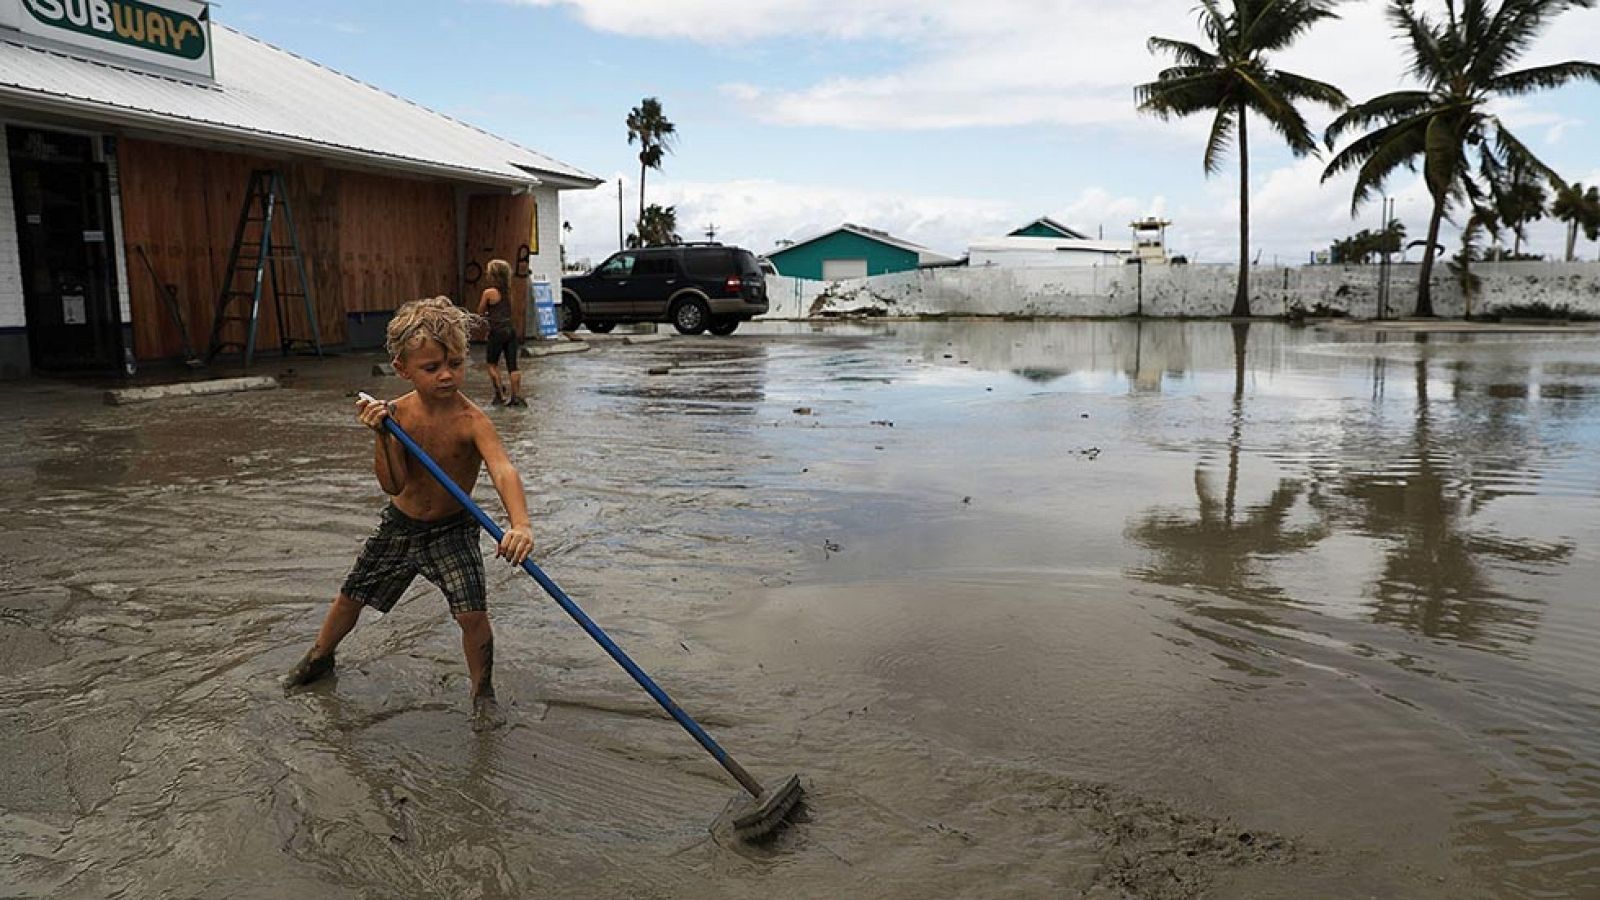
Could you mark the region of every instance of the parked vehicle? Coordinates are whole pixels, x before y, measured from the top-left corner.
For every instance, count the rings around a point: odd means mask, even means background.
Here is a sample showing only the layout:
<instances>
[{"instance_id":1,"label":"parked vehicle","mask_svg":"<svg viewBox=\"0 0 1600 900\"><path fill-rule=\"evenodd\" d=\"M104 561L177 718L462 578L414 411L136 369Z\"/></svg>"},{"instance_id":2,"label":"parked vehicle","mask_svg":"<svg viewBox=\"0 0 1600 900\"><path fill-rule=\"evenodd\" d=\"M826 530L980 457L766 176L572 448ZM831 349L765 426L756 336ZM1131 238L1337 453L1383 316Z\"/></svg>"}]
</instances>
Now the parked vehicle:
<instances>
[{"instance_id":1,"label":"parked vehicle","mask_svg":"<svg viewBox=\"0 0 1600 900\"><path fill-rule=\"evenodd\" d=\"M623 251L612 255L588 274L562 278L561 326L564 331L576 330L580 324L597 333L610 332L619 322L670 322L681 334L732 334L741 323L768 311L766 284L755 255L741 248L714 243L694 243Z\"/></svg>"}]
</instances>

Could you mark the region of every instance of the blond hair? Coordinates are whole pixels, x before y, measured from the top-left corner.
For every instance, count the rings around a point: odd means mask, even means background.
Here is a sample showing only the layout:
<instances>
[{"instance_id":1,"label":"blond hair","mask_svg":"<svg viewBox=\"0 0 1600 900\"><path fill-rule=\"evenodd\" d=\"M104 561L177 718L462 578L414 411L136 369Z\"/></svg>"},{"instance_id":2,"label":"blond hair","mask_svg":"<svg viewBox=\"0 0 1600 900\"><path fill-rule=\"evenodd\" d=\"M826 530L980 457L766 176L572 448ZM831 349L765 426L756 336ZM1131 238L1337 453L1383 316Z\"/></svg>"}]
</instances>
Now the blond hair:
<instances>
[{"instance_id":1,"label":"blond hair","mask_svg":"<svg viewBox=\"0 0 1600 900\"><path fill-rule=\"evenodd\" d=\"M447 297L441 295L433 298L414 300L403 305L394 315L387 328L385 348L393 358L402 358L410 351L430 339L436 341L452 354L466 354L470 330L479 317L469 311L456 305Z\"/></svg>"},{"instance_id":2,"label":"blond hair","mask_svg":"<svg viewBox=\"0 0 1600 900\"><path fill-rule=\"evenodd\" d=\"M502 259L492 259L485 268L485 273L489 281L489 286L495 288L499 293L502 300L510 300L510 284L512 272L510 264Z\"/></svg>"}]
</instances>

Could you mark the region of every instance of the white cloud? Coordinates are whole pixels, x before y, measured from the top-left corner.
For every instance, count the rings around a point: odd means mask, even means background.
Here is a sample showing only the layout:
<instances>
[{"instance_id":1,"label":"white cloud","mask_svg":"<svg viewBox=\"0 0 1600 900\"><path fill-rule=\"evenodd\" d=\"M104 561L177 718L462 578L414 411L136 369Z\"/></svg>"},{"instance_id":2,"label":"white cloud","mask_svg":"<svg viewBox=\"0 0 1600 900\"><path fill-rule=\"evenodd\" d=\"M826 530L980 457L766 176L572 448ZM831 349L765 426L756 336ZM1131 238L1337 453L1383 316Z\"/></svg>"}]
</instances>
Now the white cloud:
<instances>
[{"instance_id":1,"label":"white cloud","mask_svg":"<svg viewBox=\"0 0 1600 900\"><path fill-rule=\"evenodd\" d=\"M1220 178L1208 183L1201 201L1174 205L1163 195L1140 197L1117 194L1095 185L1064 201L1044 209L979 198L866 191L758 180L722 182L679 182L663 179L649 182L649 202L675 206L682 237L703 240L706 227L715 224L719 240L767 253L782 239L801 239L848 222L878 228L952 256L962 256L972 240L1000 236L1040 215L1049 215L1073 227L1114 241L1128 236L1128 222L1149 215L1167 216L1178 222L1170 235L1174 248L1202 261L1231 261L1237 252L1237 179ZM1319 166L1313 159L1265 174L1257 185L1252 246L1262 249L1264 261L1280 253L1284 261L1297 260L1307 247L1319 247L1362 226L1351 222L1345 203L1329 203L1329 196L1349 197L1345 186L1318 187ZM617 249L617 175L606 186L591 192L568 192L563 195L563 217L573 224L568 256L595 262ZM637 185L624 175L624 224L631 230L636 209Z\"/></svg>"},{"instance_id":2,"label":"white cloud","mask_svg":"<svg viewBox=\"0 0 1600 900\"><path fill-rule=\"evenodd\" d=\"M764 38L836 40L839 59L849 61L853 42L896 43L905 47L912 60L899 69L852 77L834 77L797 89L768 88L748 82L724 86L725 93L746 103L749 113L771 123L863 129L927 129L1024 125L1131 125L1139 120L1132 98L1132 85L1150 80L1169 60L1150 55L1145 46L1150 35L1203 42L1195 23L1193 0L984 0L747 0L737 3L715 0L508 0L528 5L571 8L589 27L634 37L685 40L716 46ZM1342 3L1339 20L1324 22L1273 61L1291 71L1340 86L1356 102L1405 84L1405 51L1385 17L1383 2ZM1600 10L1578 10L1558 18L1522 62L1527 65L1592 55L1592 35L1600 32ZM1307 110L1317 128L1327 119L1322 111Z\"/></svg>"},{"instance_id":3,"label":"white cloud","mask_svg":"<svg viewBox=\"0 0 1600 900\"><path fill-rule=\"evenodd\" d=\"M648 202L676 207L680 235L687 239L703 239L706 227L715 225L718 239L763 253L774 248L780 239L797 240L850 222L879 229L954 256L962 255L971 239L1005 232L1041 213L1020 211L1010 203L986 199L877 192L759 180L720 182L685 182L662 179L648 182ZM616 175L608 186L591 192L569 192L562 195L563 215L573 226L568 256L596 261L617 249ZM637 184L624 176L624 219L627 230L632 227L637 208Z\"/></svg>"},{"instance_id":4,"label":"white cloud","mask_svg":"<svg viewBox=\"0 0 1600 900\"><path fill-rule=\"evenodd\" d=\"M1126 238L1128 222L1151 214L1175 221L1168 237L1171 249L1201 263L1234 263L1238 256L1237 177L1223 176L1207 182L1197 200L1175 203L1165 196L1134 197L1092 186L1047 210L980 198L875 192L757 180L722 182L650 181L649 202L676 206L683 238L701 240L708 225L716 225L717 239L762 253L772 250L780 239L801 239L848 222L878 228L952 256L961 257L973 240L1001 235L1043 214L1093 235L1100 230L1108 241ZM1309 253L1364 228L1375 230L1383 225L1378 196L1350 215L1350 174L1321 183L1321 162L1306 158L1253 177L1251 254L1263 264L1304 262ZM563 193L563 216L574 225L568 245L569 257L597 262L617 248L616 177L597 191ZM1401 172L1390 186L1395 215L1405 225L1409 240L1424 239L1432 204L1421 176ZM1525 249L1558 259L1564 248L1565 226L1548 217L1529 226ZM638 186L624 175L625 227L632 228ZM1439 241L1452 256L1459 245L1459 229L1448 220L1442 223ZM1580 177L1585 184L1600 184L1600 168ZM1579 254L1594 256L1593 247L1580 240Z\"/></svg>"},{"instance_id":5,"label":"white cloud","mask_svg":"<svg viewBox=\"0 0 1600 900\"><path fill-rule=\"evenodd\" d=\"M956 256L975 238L994 236L1044 213L1091 232L1104 223L1106 237L1121 236L1129 219L1158 211L1177 222L1170 236L1175 248L1203 261L1231 261L1238 253L1236 157L1215 177L1201 181L1198 160L1209 118L1162 122L1136 114L1131 87L1152 78L1169 60L1151 55L1144 46L1151 35L1201 42L1191 0L984 0L746 0L652 0L506 0L530 5L567 8L592 28L630 36L729 47L756 40L807 41L836 53L843 73L795 87L775 87L756 76L721 87L751 115L769 123L877 131L1035 125L1137 129L1136 136L1192 145L1196 165L1180 179L1169 171L1151 171L1148 196L1120 195L1090 184L1074 197L1048 197L1040 207L975 198L871 192L767 181L705 182L651 181L651 200L676 205L685 236L700 237L705 225L715 222L723 239L765 252L779 239L801 237L849 221L876 227ZM1356 230L1380 225L1375 201L1350 216L1348 175L1322 184L1320 159L1297 160L1273 168L1268 147L1278 139L1253 128L1252 248L1288 263ZM1385 17L1385 2L1347 2L1338 7L1340 19L1322 24L1273 61L1287 70L1338 85L1356 102L1408 85L1405 49ZM1576 146L1594 106L1561 109L1543 94L1498 105L1508 125L1541 147ZM1577 10L1555 19L1518 65L1593 57L1592 36L1600 32L1600 10ZM568 193L576 255L601 256L615 248L615 192ZM1425 235L1430 205L1419 176L1401 171L1388 187L1412 237ZM1529 239L1540 252L1554 252L1558 227L1545 222L1534 225ZM887 43L904 62L871 70L857 61ZM1307 108L1312 128L1320 132L1332 114ZM1440 239L1454 252L1455 230L1446 225Z\"/></svg>"}]
</instances>

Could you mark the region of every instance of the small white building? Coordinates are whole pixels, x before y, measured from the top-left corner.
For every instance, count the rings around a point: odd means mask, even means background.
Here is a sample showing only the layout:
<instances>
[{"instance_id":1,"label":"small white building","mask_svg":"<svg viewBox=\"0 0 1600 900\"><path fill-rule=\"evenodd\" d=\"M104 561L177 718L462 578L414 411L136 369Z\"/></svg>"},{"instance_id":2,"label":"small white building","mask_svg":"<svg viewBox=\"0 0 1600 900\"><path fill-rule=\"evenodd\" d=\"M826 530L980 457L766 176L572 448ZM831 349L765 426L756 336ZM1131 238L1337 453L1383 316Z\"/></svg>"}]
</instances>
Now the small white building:
<instances>
[{"instance_id":1,"label":"small white building","mask_svg":"<svg viewBox=\"0 0 1600 900\"><path fill-rule=\"evenodd\" d=\"M1129 243L1100 240L1040 237L1004 237L973 242L969 247L969 266L997 266L1011 268L1052 268L1082 266L1109 266L1120 265L1133 254Z\"/></svg>"}]
</instances>

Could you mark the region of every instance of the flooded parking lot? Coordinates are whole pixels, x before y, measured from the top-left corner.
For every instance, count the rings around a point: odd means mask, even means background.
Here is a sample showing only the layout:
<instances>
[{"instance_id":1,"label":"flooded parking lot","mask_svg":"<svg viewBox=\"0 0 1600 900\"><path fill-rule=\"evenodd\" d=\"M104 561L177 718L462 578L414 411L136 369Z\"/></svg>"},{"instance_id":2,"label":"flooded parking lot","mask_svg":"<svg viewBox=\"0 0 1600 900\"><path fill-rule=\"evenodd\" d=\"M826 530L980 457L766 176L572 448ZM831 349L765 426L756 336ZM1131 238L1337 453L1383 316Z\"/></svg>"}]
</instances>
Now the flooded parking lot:
<instances>
[{"instance_id":1,"label":"flooded parking lot","mask_svg":"<svg viewBox=\"0 0 1600 900\"><path fill-rule=\"evenodd\" d=\"M368 615L341 649L338 679L286 698L275 681L303 651L381 505L368 435L350 415L355 390L396 396L404 383L368 374L376 356L300 363L282 391L109 408L83 386L31 382L10 396L14 451L0 462L0 725L0 880L8 896L1115 897L1586 897L1600 892L1600 456L1600 339L1588 335L1331 333L1272 324L995 321L788 325L526 361L529 410L491 410L529 491L539 563L759 778L801 771L809 788L806 819L768 848L721 847L704 830L736 788L520 571L490 566L504 730L473 734L456 628L436 591L419 581L389 616ZM476 496L498 511L486 478Z\"/></svg>"}]
</instances>

